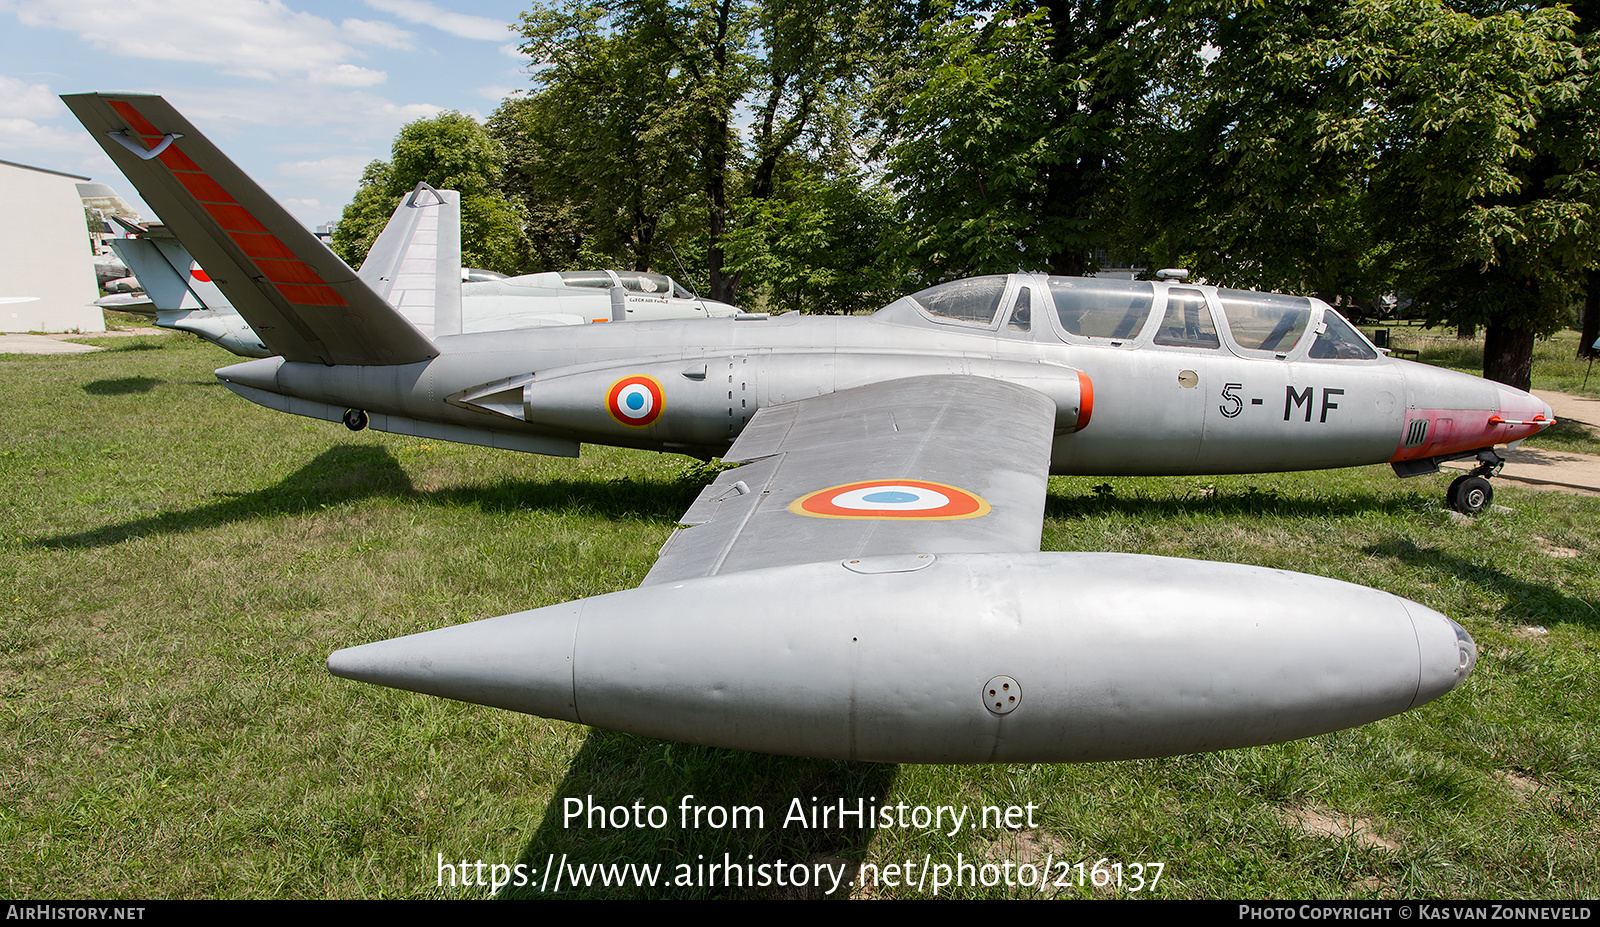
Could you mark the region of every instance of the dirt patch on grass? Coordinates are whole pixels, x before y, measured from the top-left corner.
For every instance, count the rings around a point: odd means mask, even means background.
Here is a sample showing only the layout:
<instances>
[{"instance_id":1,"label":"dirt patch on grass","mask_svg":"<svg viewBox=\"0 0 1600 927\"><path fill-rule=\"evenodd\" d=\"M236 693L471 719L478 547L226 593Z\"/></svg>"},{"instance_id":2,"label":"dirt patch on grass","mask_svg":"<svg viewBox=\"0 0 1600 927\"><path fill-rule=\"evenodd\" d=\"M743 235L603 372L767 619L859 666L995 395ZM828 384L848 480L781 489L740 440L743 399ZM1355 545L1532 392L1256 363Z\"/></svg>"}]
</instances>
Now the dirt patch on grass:
<instances>
[{"instance_id":1,"label":"dirt patch on grass","mask_svg":"<svg viewBox=\"0 0 1600 927\"><path fill-rule=\"evenodd\" d=\"M1560 559L1567 559L1579 557L1581 553L1576 550L1555 544L1542 537L1535 535L1530 538L1542 552L1549 556Z\"/></svg>"},{"instance_id":2,"label":"dirt patch on grass","mask_svg":"<svg viewBox=\"0 0 1600 927\"><path fill-rule=\"evenodd\" d=\"M1510 789L1514 795L1523 800L1530 799L1540 792L1546 790L1546 786L1534 778L1520 771L1508 769L1497 771L1496 777Z\"/></svg>"},{"instance_id":3,"label":"dirt patch on grass","mask_svg":"<svg viewBox=\"0 0 1600 927\"><path fill-rule=\"evenodd\" d=\"M1352 841L1368 848L1391 850L1401 849L1398 844L1379 833L1374 822L1332 811L1312 808L1303 808L1284 811L1284 819L1287 823L1315 836Z\"/></svg>"},{"instance_id":4,"label":"dirt patch on grass","mask_svg":"<svg viewBox=\"0 0 1600 927\"><path fill-rule=\"evenodd\" d=\"M1368 876L1350 884L1351 890L1356 893L1367 895L1372 895L1384 898L1393 898L1393 892L1389 882L1377 876Z\"/></svg>"},{"instance_id":5,"label":"dirt patch on grass","mask_svg":"<svg viewBox=\"0 0 1600 927\"><path fill-rule=\"evenodd\" d=\"M1512 632L1514 637L1526 640L1541 640L1547 637L1549 633L1548 628L1541 626L1523 626L1516 629Z\"/></svg>"}]
</instances>

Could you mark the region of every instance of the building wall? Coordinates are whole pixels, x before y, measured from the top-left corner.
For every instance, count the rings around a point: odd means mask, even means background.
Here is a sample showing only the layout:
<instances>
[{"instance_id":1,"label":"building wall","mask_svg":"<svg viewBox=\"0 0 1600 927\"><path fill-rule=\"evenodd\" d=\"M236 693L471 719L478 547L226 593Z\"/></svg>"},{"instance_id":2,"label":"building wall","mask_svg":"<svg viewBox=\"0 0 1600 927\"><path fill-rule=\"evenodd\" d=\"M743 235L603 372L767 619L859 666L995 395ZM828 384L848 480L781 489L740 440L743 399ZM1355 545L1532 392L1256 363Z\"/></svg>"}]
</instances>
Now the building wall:
<instances>
[{"instance_id":1,"label":"building wall","mask_svg":"<svg viewBox=\"0 0 1600 927\"><path fill-rule=\"evenodd\" d=\"M92 303L99 296L83 209L75 184L85 179L0 161L0 189L6 190L5 207L0 214L0 331L23 332L105 331L103 312Z\"/></svg>"}]
</instances>

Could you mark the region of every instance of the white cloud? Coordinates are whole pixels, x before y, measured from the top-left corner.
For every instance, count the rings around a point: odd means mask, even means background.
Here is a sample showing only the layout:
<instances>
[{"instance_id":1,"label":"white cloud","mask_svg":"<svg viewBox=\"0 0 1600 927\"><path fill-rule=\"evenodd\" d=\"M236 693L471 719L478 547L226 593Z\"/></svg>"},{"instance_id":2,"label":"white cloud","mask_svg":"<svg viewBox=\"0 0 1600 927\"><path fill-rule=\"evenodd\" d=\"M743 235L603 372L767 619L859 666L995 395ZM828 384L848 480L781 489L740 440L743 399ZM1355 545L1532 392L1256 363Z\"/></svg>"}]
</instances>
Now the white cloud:
<instances>
[{"instance_id":1,"label":"white cloud","mask_svg":"<svg viewBox=\"0 0 1600 927\"><path fill-rule=\"evenodd\" d=\"M173 90L165 95L177 108L218 143L243 126L289 127L297 130L279 140L285 144L301 138L310 150L328 151L321 137L332 135L381 143L382 150L386 151L395 132L404 123L443 112L445 108L429 103L396 103L368 91L298 81L269 87L251 88L216 88Z\"/></svg>"},{"instance_id":2,"label":"white cloud","mask_svg":"<svg viewBox=\"0 0 1600 927\"><path fill-rule=\"evenodd\" d=\"M24 119L50 118L64 113L64 106L45 84L29 84L17 79L0 76L0 117L16 117Z\"/></svg>"},{"instance_id":3,"label":"white cloud","mask_svg":"<svg viewBox=\"0 0 1600 927\"><path fill-rule=\"evenodd\" d=\"M376 45L399 50L410 50L415 48L412 34L388 22L347 18L341 22L340 29L352 41L366 45Z\"/></svg>"},{"instance_id":4,"label":"white cloud","mask_svg":"<svg viewBox=\"0 0 1600 927\"><path fill-rule=\"evenodd\" d=\"M358 21L341 28L323 17L290 9L278 0L119 0L113 3L88 3L81 0L15 0L7 4L24 26L56 28L71 31L92 46L130 57L215 65L226 73L270 81L301 74L326 74L360 53L345 40L392 45L403 32L395 27Z\"/></svg>"},{"instance_id":5,"label":"white cloud","mask_svg":"<svg viewBox=\"0 0 1600 927\"><path fill-rule=\"evenodd\" d=\"M382 71L368 69L350 64L340 64L332 67L311 71L308 77L312 83L346 87L363 87L384 83L387 79L387 74Z\"/></svg>"},{"instance_id":6,"label":"white cloud","mask_svg":"<svg viewBox=\"0 0 1600 927\"><path fill-rule=\"evenodd\" d=\"M15 118L0 118L0 149L37 150L67 150L84 154L97 150L87 133L80 130L75 131L39 124L27 119ZM52 169L65 170L51 165L34 165Z\"/></svg>"},{"instance_id":7,"label":"white cloud","mask_svg":"<svg viewBox=\"0 0 1600 927\"><path fill-rule=\"evenodd\" d=\"M483 98L497 101L508 97L522 88L507 86L501 86L491 85L480 87L475 89L476 93Z\"/></svg>"},{"instance_id":8,"label":"white cloud","mask_svg":"<svg viewBox=\"0 0 1600 927\"><path fill-rule=\"evenodd\" d=\"M499 51L503 54L507 56L525 63L532 59L522 50L521 45L517 43L509 43L499 47Z\"/></svg>"},{"instance_id":9,"label":"white cloud","mask_svg":"<svg viewBox=\"0 0 1600 927\"><path fill-rule=\"evenodd\" d=\"M290 177L310 179L323 184L350 187L356 186L367 164L376 159L357 156L345 156L303 161L284 162L278 165L277 173Z\"/></svg>"},{"instance_id":10,"label":"white cloud","mask_svg":"<svg viewBox=\"0 0 1600 927\"><path fill-rule=\"evenodd\" d=\"M424 0L364 0L369 7L389 13L414 24L429 26L462 38L496 41L503 40L509 31L509 25L502 21L489 18L451 12Z\"/></svg>"}]
</instances>

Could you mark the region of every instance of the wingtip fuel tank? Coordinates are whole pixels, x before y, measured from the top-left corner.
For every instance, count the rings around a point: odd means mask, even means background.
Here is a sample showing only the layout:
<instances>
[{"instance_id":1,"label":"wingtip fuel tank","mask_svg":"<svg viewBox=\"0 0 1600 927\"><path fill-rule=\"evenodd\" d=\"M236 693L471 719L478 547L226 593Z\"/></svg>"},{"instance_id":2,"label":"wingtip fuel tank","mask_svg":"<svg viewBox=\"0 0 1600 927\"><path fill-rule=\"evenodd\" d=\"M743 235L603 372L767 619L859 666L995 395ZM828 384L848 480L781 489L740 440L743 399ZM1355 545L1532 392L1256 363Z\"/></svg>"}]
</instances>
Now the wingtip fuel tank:
<instances>
[{"instance_id":1,"label":"wingtip fuel tank","mask_svg":"<svg viewBox=\"0 0 1600 927\"><path fill-rule=\"evenodd\" d=\"M1451 690L1471 671L1477 653L1469 635L1446 616L1392 595L1339 581L1265 568L1125 554L901 555L770 568L655 585L338 651L328 661L334 675L648 736L722 747L830 758L920 763L1079 762L1158 756L1280 742L1359 725L1414 708Z\"/></svg>"}]
</instances>

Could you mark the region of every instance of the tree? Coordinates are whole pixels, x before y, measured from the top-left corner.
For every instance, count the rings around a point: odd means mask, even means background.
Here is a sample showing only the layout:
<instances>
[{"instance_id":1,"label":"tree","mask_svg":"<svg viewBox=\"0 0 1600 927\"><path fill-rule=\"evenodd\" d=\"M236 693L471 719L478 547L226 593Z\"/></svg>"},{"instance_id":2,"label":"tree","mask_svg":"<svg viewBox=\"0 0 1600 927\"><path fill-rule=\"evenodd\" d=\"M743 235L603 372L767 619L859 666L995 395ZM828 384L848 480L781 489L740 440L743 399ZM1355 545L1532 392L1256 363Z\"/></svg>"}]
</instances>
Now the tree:
<instances>
[{"instance_id":1,"label":"tree","mask_svg":"<svg viewBox=\"0 0 1600 927\"><path fill-rule=\"evenodd\" d=\"M746 200L740 225L726 236L733 264L755 290L764 296L766 309L845 314L880 307L903 293L904 271L898 256L904 252L892 198L880 188L864 185L859 177L820 177L786 181L787 196Z\"/></svg>"},{"instance_id":2,"label":"tree","mask_svg":"<svg viewBox=\"0 0 1600 927\"><path fill-rule=\"evenodd\" d=\"M1124 201L1127 218L1117 242L1119 252L1152 267L1181 266L1207 281L1235 287L1316 294L1330 302L1364 302L1393 289L1377 266L1383 251L1362 210L1373 156L1367 148L1330 138L1330 127L1364 105L1364 98L1313 44L1341 28L1339 5L1323 2L1235 4L1192 8L1193 21L1183 25L1208 49L1204 60L1170 72L1175 82L1129 137Z\"/></svg>"},{"instance_id":3,"label":"tree","mask_svg":"<svg viewBox=\"0 0 1600 927\"><path fill-rule=\"evenodd\" d=\"M863 8L852 2L828 4L818 0L686 0L605 0L534 10L521 18L525 52L535 60L534 91L503 106L491 122L492 130L517 156L510 181L536 221L531 238L552 254L606 256L644 270L660 262L660 246L702 261L712 298L735 301L744 270L730 263L728 238L745 218L762 215L767 200L791 196L782 186L784 176L815 176L810 167L797 173L782 167L787 158L825 150L820 162L841 178L854 168L835 154L849 145L850 99L861 74L856 51L869 30L854 28ZM743 107L754 113L747 146L733 122Z\"/></svg>"},{"instance_id":4,"label":"tree","mask_svg":"<svg viewBox=\"0 0 1600 927\"><path fill-rule=\"evenodd\" d=\"M360 264L403 197L421 181L441 189L453 189L461 194L461 239L463 264L514 274L523 271L527 249L523 228L524 219L519 206L499 191L505 151L474 119L461 113L451 112L413 122L402 128L393 143L390 162L374 161L366 169L356 196L346 208L333 236L333 249L353 267Z\"/></svg>"},{"instance_id":5,"label":"tree","mask_svg":"<svg viewBox=\"0 0 1600 927\"><path fill-rule=\"evenodd\" d=\"M736 0L692 0L681 5L659 0L614 0L537 9L522 16L523 50L534 60L537 90L518 106L531 151L573 194L603 252L625 246L638 270L650 268L658 233L678 206L697 192L704 211L711 298L729 300L736 284L724 279L721 241L726 226L728 165L738 143L730 129L733 110L750 86L750 6Z\"/></svg>"},{"instance_id":6,"label":"tree","mask_svg":"<svg viewBox=\"0 0 1600 927\"><path fill-rule=\"evenodd\" d=\"M1168 253L1189 253L1205 276L1220 282L1365 297L1398 288L1433 322L1486 330L1485 376L1527 388L1534 340L1562 325L1595 260L1596 167L1600 136L1589 66L1570 29L1574 19L1564 8L1459 11L1436 0L1346 0L1336 3L1301 1L1262 6L1219 3L1211 15L1215 59L1187 88L1164 160L1158 157L1143 190L1167 190L1187 179L1192 199L1169 210L1178 220L1165 228ZM1148 229L1161 215L1147 197L1134 210Z\"/></svg>"},{"instance_id":7,"label":"tree","mask_svg":"<svg viewBox=\"0 0 1600 927\"><path fill-rule=\"evenodd\" d=\"M1591 267L1586 274L1580 339L1577 351L1578 357L1600 358L1600 348L1595 347L1600 341L1600 267ZM1575 0L1567 5L1577 17L1575 32L1591 68L1600 64L1600 0ZM1586 106L1580 107L1575 115L1592 126L1597 116L1594 83L1587 84Z\"/></svg>"},{"instance_id":8,"label":"tree","mask_svg":"<svg viewBox=\"0 0 1600 927\"><path fill-rule=\"evenodd\" d=\"M1049 0L1035 4L1018 2L960 10L944 8L922 27L919 47L903 58L881 89L876 109L883 126L889 173L913 232L912 253L932 275L1042 269L1059 274L1081 274L1092 268L1091 254L1111 243L1119 228L1127 143L1135 127L1149 120L1167 71L1197 57L1199 49L1190 33L1165 28L1166 4L1139 0Z\"/></svg>"},{"instance_id":9,"label":"tree","mask_svg":"<svg viewBox=\"0 0 1600 927\"><path fill-rule=\"evenodd\" d=\"M1564 9L1509 10L1477 16L1448 9L1435 0L1357 0L1348 12L1349 34L1329 41L1328 48L1349 58L1356 78L1373 86L1375 107L1350 117L1349 127L1377 151L1366 214L1390 246L1397 282L1435 320L1485 327L1484 376L1524 389L1529 387L1533 341L1561 327L1595 259L1593 225L1600 189L1595 176L1598 132L1588 85L1589 68L1570 30L1575 18Z\"/></svg>"}]
</instances>

